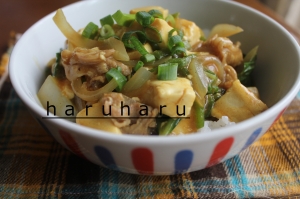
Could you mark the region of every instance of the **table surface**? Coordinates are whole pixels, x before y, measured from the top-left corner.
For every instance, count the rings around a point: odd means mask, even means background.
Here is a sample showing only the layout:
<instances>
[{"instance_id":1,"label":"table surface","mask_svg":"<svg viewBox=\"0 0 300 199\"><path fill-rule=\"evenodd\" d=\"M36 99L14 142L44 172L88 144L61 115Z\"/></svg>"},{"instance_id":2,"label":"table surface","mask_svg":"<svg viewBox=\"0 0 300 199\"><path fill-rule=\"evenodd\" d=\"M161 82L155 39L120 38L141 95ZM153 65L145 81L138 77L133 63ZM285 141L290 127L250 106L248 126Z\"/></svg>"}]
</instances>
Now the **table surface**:
<instances>
[{"instance_id":1,"label":"table surface","mask_svg":"<svg viewBox=\"0 0 300 199\"><path fill-rule=\"evenodd\" d=\"M0 93L0 198L126 198L284 198L300 196L300 145L300 118L297 110L300 109L300 100L295 99L285 113L263 137L239 155L225 162L204 170L181 175L152 177L125 174L105 169L83 160L72 154L63 148L36 123L33 118L27 118L28 112L14 91L10 83L6 82ZM27 0L0 0L0 25L1 29L0 46L0 55L7 51L7 42L11 31L22 33L38 20L56 9L77 1L75 0L53 0L49 1ZM235 0L252 7L268 15L280 23L300 42L300 34L286 23L275 13L256 0ZM24 134L26 125L28 134Z\"/></svg>"}]
</instances>

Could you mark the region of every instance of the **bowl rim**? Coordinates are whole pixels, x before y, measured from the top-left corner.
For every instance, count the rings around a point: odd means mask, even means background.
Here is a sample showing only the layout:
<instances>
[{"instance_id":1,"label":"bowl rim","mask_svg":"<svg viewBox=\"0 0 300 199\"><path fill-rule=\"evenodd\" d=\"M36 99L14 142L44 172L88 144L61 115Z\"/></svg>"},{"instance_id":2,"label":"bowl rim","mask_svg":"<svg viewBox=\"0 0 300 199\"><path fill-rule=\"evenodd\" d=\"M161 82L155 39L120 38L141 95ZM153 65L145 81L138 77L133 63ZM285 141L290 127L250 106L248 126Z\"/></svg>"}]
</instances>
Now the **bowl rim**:
<instances>
[{"instance_id":1,"label":"bowl rim","mask_svg":"<svg viewBox=\"0 0 300 199\"><path fill-rule=\"evenodd\" d=\"M231 126L216 129L211 132L205 132L171 136L153 136L133 135L129 134L119 135L79 125L75 123L71 124L68 120L62 119L49 120L49 123L54 124L59 126L59 128L71 132L97 138L113 140L117 142L126 142L146 144L146 143L171 145L175 143L179 143L188 141L191 142L199 140L209 140L215 138L227 136L231 136L236 133L240 132L251 127L253 123L260 123L275 115L278 115L278 110L284 110L297 94L300 88L300 74L298 74L296 79L292 86L285 96L265 111L251 118ZM42 117L44 109L37 103L32 103L32 101L24 91L20 88L18 79L13 72L16 60L15 55L24 38L29 34L32 29L55 14L55 10L49 14L45 16L32 25L29 29L25 31L23 35L14 47L9 64L9 75L14 89L23 102L31 110L38 116ZM272 18L250 7L238 2L219 0L214 0L233 5L253 13L267 20L279 29L290 41L295 49L298 53L298 60L300 60L300 52L297 41L295 39L288 31ZM98 0L90 0L88 1L83 1L75 2L61 8L64 9L71 9L74 5L78 6L87 2L95 2ZM211 2L212 0L206 0Z\"/></svg>"}]
</instances>

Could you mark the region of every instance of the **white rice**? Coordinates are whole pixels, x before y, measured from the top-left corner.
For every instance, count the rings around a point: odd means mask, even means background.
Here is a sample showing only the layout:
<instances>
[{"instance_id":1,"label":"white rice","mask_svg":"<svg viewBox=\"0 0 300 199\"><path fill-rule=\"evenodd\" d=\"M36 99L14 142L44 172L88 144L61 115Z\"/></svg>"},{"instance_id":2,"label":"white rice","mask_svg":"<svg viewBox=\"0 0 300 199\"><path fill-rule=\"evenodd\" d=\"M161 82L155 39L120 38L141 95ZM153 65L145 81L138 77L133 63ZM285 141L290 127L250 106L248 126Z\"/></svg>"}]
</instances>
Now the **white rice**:
<instances>
[{"instance_id":1,"label":"white rice","mask_svg":"<svg viewBox=\"0 0 300 199\"><path fill-rule=\"evenodd\" d=\"M202 128L197 131L199 132L208 132L221 127L230 126L235 124L235 122L230 122L228 117L227 116L223 116L217 121L205 121L204 123L204 127L202 127Z\"/></svg>"}]
</instances>

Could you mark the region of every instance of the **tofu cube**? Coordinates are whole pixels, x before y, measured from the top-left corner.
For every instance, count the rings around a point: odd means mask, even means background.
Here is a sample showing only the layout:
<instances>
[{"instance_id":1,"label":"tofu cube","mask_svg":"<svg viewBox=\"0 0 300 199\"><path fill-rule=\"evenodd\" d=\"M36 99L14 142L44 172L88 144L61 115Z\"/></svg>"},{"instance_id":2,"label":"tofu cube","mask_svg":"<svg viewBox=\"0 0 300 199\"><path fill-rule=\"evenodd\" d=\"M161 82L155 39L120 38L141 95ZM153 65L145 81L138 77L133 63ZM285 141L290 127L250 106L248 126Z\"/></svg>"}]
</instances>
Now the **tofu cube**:
<instances>
[{"instance_id":1,"label":"tofu cube","mask_svg":"<svg viewBox=\"0 0 300 199\"><path fill-rule=\"evenodd\" d=\"M211 113L212 116L220 119L223 116L227 116L231 122L239 122L245 120L254 116L262 112L268 108L266 104L265 104L254 94L241 84L239 80L234 80L233 84L219 100L215 103Z\"/></svg>"}]
</instances>

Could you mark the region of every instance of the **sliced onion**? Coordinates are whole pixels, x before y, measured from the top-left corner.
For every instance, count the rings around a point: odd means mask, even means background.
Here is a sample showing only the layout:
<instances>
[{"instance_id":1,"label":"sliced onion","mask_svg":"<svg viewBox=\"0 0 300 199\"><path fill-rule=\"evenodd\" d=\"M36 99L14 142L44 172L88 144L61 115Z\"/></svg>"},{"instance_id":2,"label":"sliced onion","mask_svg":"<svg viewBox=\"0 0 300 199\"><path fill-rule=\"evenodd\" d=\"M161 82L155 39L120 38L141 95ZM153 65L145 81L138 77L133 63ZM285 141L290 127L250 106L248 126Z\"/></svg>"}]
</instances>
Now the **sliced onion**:
<instances>
[{"instance_id":1,"label":"sliced onion","mask_svg":"<svg viewBox=\"0 0 300 199\"><path fill-rule=\"evenodd\" d=\"M191 75L192 75L192 79L191 79L194 90L196 94L196 100L198 104L202 107L204 107L205 103L205 96L207 92L208 88L208 78L205 73L202 64L198 59L194 58L191 60L191 62L188 69Z\"/></svg>"},{"instance_id":2,"label":"sliced onion","mask_svg":"<svg viewBox=\"0 0 300 199\"><path fill-rule=\"evenodd\" d=\"M107 46L101 41L97 41L82 37L81 34L80 34L73 29L71 25L67 22L66 18L62 10L60 9L58 9L54 17L53 16L53 20L57 26L67 39L72 43L77 46L82 47L89 48L98 47L102 49L105 48L106 50Z\"/></svg>"},{"instance_id":3,"label":"sliced onion","mask_svg":"<svg viewBox=\"0 0 300 199\"><path fill-rule=\"evenodd\" d=\"M208 39L211 38L217 34L220 37L228 37L241 32L244 30L241 27L230 24L216 24L212 29L209 35Z\"/></svg>"},{"instance_id":4,"label":"sliced onion","mask_svg":"<svg viewBox=\"0 0 300 199\"><path fill-rule=\"evenodd\" d=\"M92 91L87 90L86 83L83 83L82 85L81 78L77 78L71 82L71 85L74 92L77 96L83 100L90 102L95 102L99 100L104 93L112 92L118 85L116 81L113 79L110 81L104 86L99 89Z\"/></svg>"},{"instance_id":5,"label":"sliced onion","mask_svg":"<svg viewBox=\"0 0 300 199\"><path fill-rule=\"evenodd\" d=\"M145 83L152 77L153 73L152 73L145 68L146 67L142 67L137 70L137 71L129 80L124 86L122 92L124 92L124 93L132 91L140 87Z\"/></svg>"},{"instance_id":6,"label":"sliced onion","mask_svg":"<svg viewBox=\"0 0 300 199\"><path fill-rule=\"evenodd\" d=\"M111 37L103 41L110 49L115 49L115 54L114 52L113 56L116 60L125 61L130 61L129 56L123 43L123 42L113 37Z\"/></svg>"},{"instance_id":7,"label":"sliced onion","mask_svg":"<svg viewBox=\"0 0 300 199\"><path fill-rule=\"evenodd\" d=\"M226 74L224 69L224 65L219 59L219 58L213 55L204 53L202 54L200 53L197 57L198 59L206 69L210 70L216 74L221 81L221 83L223 83L225 82L225 78Z\"/></svg>"},{"instance_id":8,"label":"sliced onion","mask_svg":"<svg viewBox=\"0 0 300 199\"><path fill-rule=\"evenodd\" d=\"M102 50L111 49L115 49L116 51L113 56L116 60L127 61L129 60L129 57L127 53L124 45L121 41L114 38L115 37L111 37L108 39L99 41L86 38L82 37L82 35L74 30L71 25L67 22L66 18L62 10L58 9L53 19L55 23L60 30L68 40L71 43L76 46L81 47L87 48L100 47L98 48Z\"/></svg>"}]
</instances>

